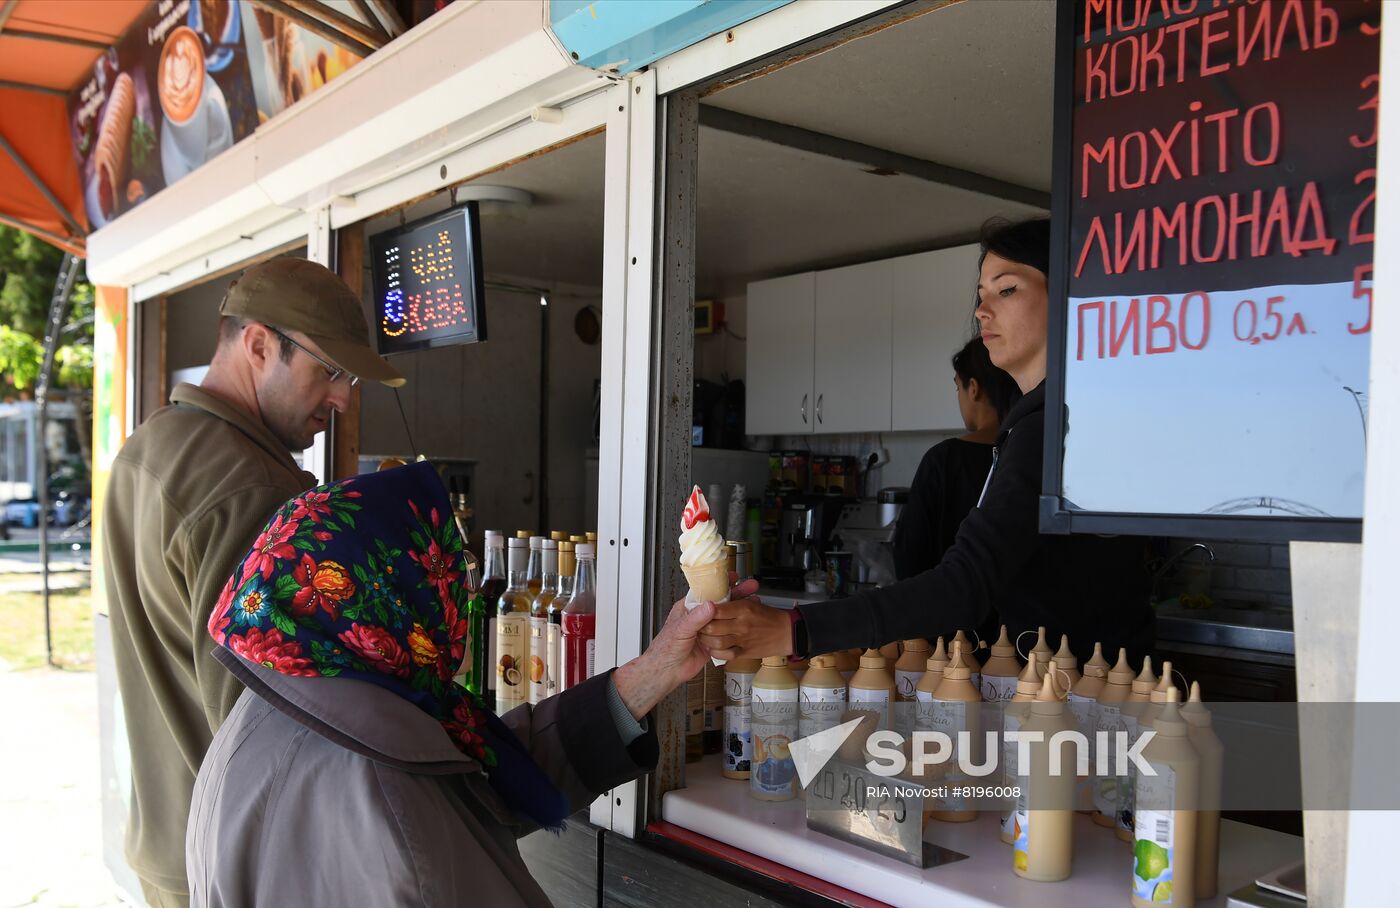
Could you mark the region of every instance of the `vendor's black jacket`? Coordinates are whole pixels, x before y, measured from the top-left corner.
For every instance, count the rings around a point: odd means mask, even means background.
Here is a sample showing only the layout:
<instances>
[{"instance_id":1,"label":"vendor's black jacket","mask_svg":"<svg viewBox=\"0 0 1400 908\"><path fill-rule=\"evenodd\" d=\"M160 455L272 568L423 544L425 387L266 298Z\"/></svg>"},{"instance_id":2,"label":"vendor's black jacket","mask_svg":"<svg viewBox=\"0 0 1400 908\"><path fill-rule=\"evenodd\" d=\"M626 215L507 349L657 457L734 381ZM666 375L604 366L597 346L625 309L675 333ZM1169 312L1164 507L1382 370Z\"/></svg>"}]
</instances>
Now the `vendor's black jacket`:
<instances>
[{"instance_id":1,"label":"vendor's black jacket","mask_svg":"<svg viewBox=\"0 0 1400 908\"><path fill-rule=\"evenodd\" d=\"M825 653L856 646L875 647L897 640L949 636L960 628L978 627L994 609L1013 635L1045 625L1053 648L1065 633L1081 662L1089 657L1097 640L1111 661L1119 647L1127 647L1134 662L1150 652L1154 637L1154 616L1148 604L1148 581L1141 538L1040 535L1038 525L1044 438L1044 383L1016 403L1001 427L993 466L981 503L964 518L953 545L934 568L891 586L866 591L846 599L800 605L799 655Z\"/></svg>"}]
</instances>

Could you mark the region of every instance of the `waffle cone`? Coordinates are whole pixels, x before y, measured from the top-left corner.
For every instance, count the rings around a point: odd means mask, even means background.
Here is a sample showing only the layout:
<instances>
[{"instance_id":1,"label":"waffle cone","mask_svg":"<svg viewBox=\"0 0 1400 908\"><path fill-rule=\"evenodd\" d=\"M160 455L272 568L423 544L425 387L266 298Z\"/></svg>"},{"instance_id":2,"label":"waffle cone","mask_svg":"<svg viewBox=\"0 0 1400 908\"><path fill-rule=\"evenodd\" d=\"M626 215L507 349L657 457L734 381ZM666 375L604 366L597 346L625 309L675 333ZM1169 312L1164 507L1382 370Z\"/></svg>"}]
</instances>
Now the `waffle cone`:
<instances>
[{"instance_id":1,"label":"waffle cone","mask_svg":"<svg viewBox=\"0 0 1400 908\"><path fill-rule=\"evenodd\" d=\"M707 601L720 602L726 601L730 587L727 560L721 559L707 564L691 566L682 565L682 570L688 582L690 590L686 601L696 603Z\"/></svg>"}]
</instances>

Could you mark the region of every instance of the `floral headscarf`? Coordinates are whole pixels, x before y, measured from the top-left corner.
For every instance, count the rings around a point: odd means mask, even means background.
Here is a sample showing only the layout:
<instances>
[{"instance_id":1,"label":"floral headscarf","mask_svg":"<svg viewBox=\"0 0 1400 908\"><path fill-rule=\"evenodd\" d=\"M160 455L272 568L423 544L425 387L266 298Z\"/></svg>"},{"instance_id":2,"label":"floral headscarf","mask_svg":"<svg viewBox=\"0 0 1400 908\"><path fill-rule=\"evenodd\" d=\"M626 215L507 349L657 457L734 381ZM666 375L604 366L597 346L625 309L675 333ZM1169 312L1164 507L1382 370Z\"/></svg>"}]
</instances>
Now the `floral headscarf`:
<instances>
[{"instance_id":1,"label":"floral headscarf","mask_svg":"<svg viewBox=\"0 0 1400 908\"><path fill-rule=\"evenodd\" d=\"M484 765L492 785L512 807L541 826L557 827L568 813L567 803L506 726L453 678L469 646L465 548L452 516L446 491L431 464L419 463L318 487L286 503L272 518L226 584L207 627L214 641L246 660L290 676L345 677L365 681L394 692L437 719L455 746Z\"/></svg>"}]
</instances>

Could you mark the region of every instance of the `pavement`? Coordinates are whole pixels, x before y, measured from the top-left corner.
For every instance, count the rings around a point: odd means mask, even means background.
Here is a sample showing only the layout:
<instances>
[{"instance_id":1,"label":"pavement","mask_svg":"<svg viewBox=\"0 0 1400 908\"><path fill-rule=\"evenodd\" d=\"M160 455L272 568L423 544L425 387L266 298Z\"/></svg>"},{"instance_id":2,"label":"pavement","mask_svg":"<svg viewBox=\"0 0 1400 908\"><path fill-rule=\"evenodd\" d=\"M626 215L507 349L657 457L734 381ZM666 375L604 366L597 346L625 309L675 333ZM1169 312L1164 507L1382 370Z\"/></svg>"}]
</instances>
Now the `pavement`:
<instances>
[{"instance_id":1,"label":"pavement","mask_svg":"<svg viewBox=\"0 0 1400 908\"><path fill-rule=\"evenodd\" d=\"M96 673L44 669L0 674L0 789L0 908L27 906L93 908L117 905L113 881L102 860L98 709Z\"/></svg>"}]
</instances>

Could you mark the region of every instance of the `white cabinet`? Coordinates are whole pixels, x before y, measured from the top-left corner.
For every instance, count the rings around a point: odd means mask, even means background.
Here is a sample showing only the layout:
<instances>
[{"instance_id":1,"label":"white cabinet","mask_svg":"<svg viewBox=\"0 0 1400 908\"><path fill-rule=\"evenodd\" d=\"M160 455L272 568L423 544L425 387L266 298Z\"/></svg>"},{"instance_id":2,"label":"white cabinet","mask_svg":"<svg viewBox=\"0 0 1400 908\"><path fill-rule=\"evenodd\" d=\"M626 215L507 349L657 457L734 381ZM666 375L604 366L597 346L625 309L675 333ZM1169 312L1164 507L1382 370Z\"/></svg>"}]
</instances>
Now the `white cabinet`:
<instances>
[{"instance_id":1,"label":"white cabinet","mask_svg":"<svg viewBox=\"0 0 1400 908\"><path fill-rule=\"evenodd\" d=\"M972 336L978 248L972 245L823 271L808 272L749 285L747 302L746 389L746 432L754 436L925 430L962 430L953 381L950 357Z\"/></svg>"},{"instance_id":2,"label":"white cabinet","mask_svg":"<svg viewBox=\"0 0 1400 908\"><path fill-rule=\"evenodd\" d=\"M887 262L874 262L816 273L814 396L815 433L887 432L891 426L891 373L889 366L891 347L891 270Z\"/></svg>"},{"instance_id":3,"label":"white cabinet","mask_svg":"<svg viewBox=\"0 0 1400 908\"><path fill-rule=\"evenodd\" d=\"M891 429L896 430L962 430L963 426L957 402L950 359L975 333L973 317L979 246L972 244L890 260L893 334L891 363L892 407Z\"/></svg>"},{"instance_id":4,"label":"white cabinet","mask_svg":"<svg viewBox=\"0 0 1400 908\"><path fill-rule=\"evenodd\" d=\"M815 272L805 273L749 284L747 297L746 392L746 434L756 435L812 433L815 420L813 384L815 305Z\"/></svg>"}]
</instances>

